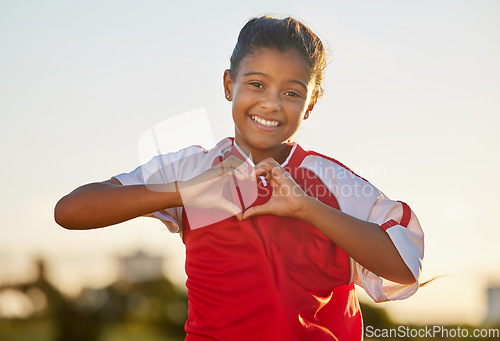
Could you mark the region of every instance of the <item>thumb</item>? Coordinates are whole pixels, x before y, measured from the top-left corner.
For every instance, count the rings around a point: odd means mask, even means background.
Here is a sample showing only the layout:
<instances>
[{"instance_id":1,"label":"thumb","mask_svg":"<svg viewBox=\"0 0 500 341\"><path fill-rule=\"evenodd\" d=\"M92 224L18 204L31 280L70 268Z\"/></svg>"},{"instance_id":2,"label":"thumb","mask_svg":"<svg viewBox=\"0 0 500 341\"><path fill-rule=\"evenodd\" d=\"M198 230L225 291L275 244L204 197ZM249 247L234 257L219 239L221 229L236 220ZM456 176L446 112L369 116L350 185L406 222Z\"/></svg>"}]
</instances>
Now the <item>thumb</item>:
<instances>
[{"instance_id":1,"label":"thumb","mask_svg":"<svg viewBox=\"0 0 500 341\"><path fill-rule=\"evenodd\" d=\"M243 218L242 219L244 220L250 217L264 214L268 214L272 213L269 210L269 209L265 203L264 205L260 205L248 208L243 214Z\"/></svg>"},{"instance_id":2,"label":"thumb","mask_svg":"<svg viewBox=\"0 0 500 341\"><path fill-rule=\"evenodd\" d=\"M241 220L242 216L241 212L242 212L241 208L229 201L224 199L219 202L219 208L235 216L240 220Z\"/></svg>"}]
</instances>

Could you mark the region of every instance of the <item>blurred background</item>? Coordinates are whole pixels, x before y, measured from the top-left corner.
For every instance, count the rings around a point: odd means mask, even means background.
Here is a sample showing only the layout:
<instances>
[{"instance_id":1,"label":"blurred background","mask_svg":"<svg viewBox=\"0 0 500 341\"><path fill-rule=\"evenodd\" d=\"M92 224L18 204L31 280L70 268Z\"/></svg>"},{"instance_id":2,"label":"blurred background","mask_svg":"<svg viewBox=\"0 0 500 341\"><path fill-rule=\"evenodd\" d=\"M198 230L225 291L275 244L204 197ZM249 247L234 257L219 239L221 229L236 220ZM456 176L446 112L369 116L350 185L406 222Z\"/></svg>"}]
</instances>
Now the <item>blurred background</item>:
<instances>
[{"instance_id":1,"label":"blurred background","mask_svg":"<svg viewBox=\"0 0 500 341\"><path fill-rule=\"evenodd\" d=\"M201 128L215 140L234 135L229 104L224 98L221 78L241 27L253 16L264 14L291 15L303 21L320 36L331 53L324 94L309 120L305 121L296 139L304 147L334 157L377 186L390 198L407 202L418 216L426 234L426 250L422 280L441 276L407 300L374 305L360 289L366 325L381 326L409 325L500 326L500 233L496 221L500 201L499 167L500 85L500 2L495 0L351 1L168 1L44 1L0 0L0 143L2 150L0 248L0 340L182 340L187 308L185 296L184 247L178 235L173 235L157 220L141 218L108 228L89 231L66 231L53 221L53 208L58 199L78 186L133 170L140 162L138 139L156 124L197 108L206 108L210 125ZM192 128L193 144L200 132ZM168 134L185 134L174 127Z\"/></svg>"}]
</instances>

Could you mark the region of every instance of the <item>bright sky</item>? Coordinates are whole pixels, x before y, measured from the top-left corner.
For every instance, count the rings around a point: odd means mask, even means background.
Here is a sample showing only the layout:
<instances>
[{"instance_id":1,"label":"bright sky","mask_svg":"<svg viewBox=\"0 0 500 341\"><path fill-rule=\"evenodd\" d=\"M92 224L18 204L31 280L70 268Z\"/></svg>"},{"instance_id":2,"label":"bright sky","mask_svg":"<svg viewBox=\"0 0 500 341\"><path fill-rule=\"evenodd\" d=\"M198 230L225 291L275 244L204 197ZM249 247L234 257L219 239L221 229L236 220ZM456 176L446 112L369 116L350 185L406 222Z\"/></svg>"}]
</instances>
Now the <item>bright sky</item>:
<instances>
[{"instance_id":1,"label":"bright sky","mask_svg":"<svg viewBox=\"0 0 500 341\"><path fill-rule=\"evenodd\" d=\"M59 198L80 185L134 169L139 164L138 141L143 134L164 120L198 108L206 108L214 141L233 134L230 106L223 97L222 76L240 28L253 16L263 14L289 14L307 23L332 50L324 95L296 138L302 145L338 159L368 179L391 198L407 202L417 214L427 236L423 280L447 274L405 301L382 304L396 318L405 322L438 323L481 322L485 315L485 286L500 282L500 233L496 221L500 204L499 157L500 95L500 2L495 0L385 1L210 1L9 1L0 1L0 143L3 155L0 242L0 282L29 278L31 256L42 255L49 257L51 277L70 292L84 285L106 285L116 274L112 257L128 254L140 248L167 257L170 271L179 283L183 283L183 246L178 236L170 235L160 222L143 218L114 227L91 231L65 231L53 222L53 207ZM171 135L186 133L173 126ZM200 133L193 129L194 144Z\"/></svg>"}]
</instances>

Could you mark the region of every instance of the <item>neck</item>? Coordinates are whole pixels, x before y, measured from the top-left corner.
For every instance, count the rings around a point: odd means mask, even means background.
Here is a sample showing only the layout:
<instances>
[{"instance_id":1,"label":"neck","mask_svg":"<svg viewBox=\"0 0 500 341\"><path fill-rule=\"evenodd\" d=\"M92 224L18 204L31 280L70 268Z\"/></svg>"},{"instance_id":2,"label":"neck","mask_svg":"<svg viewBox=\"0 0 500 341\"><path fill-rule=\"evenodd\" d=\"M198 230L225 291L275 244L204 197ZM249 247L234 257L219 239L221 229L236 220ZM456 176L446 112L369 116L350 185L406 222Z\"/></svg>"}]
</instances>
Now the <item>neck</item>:
<instances>
[{"instance_id":1,"label":"neck","mask_svg":"<svg viewBox=\"0 0 500 341\"><path fill-rule=\"evenodd\" d=\"M293 143L284 143L269 149L261 150L250 149L244 145L238 144L240 148L247 156L250 155L252 160L255 165L262 161L268 158L272 158L280 164L284 163L288 157Z\"/></svg>"}]
</instances>

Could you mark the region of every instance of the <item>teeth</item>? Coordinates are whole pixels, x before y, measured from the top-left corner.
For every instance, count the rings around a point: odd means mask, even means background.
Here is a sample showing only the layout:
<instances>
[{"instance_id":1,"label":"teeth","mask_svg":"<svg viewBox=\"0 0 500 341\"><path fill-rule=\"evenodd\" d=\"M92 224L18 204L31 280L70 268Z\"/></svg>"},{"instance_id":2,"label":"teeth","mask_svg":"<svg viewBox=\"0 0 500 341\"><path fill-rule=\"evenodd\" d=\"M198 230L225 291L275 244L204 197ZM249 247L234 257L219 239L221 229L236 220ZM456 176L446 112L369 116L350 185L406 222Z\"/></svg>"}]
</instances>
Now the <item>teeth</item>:
<instances>
[{"instance_id":1,"label":"teeth","mask_svg":"<svg viewBox=\"0 0 500 341\"><path fill-rule=\"evenodd\" d=\"M280 125L280 122L276 121L271 121L265 120L259 117L255 116L251 116L252 119L257 122L263 125L271 127L276 127Z\"/></svg>"}]
</instances>

